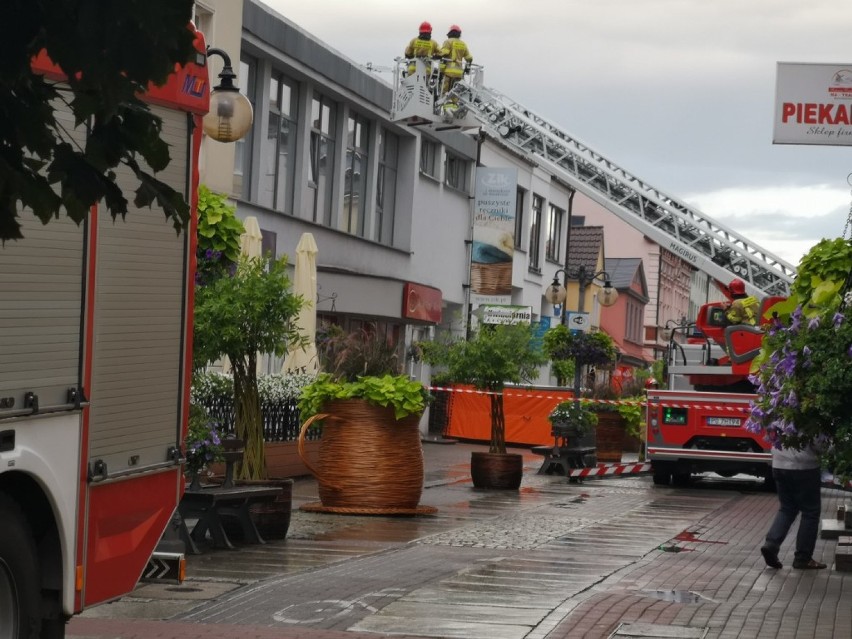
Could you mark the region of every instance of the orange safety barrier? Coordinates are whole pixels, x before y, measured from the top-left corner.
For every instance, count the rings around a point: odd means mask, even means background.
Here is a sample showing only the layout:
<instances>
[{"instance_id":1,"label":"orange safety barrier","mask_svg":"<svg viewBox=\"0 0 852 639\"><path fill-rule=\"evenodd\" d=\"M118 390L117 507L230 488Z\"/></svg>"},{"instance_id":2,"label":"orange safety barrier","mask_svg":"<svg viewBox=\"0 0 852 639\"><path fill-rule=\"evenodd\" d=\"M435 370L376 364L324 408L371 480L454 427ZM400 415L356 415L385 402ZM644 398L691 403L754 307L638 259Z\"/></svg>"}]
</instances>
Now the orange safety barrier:
<instances>
[{"instance_id":1,"label":"orange safety barrier","mask_svg":"<svg viewBox=\"0 0 852 639\"><path fill-rule=\"evenodd\" d=\"M557 403L573 398L573 393L569 390L548 389L544 390L510 388L504 391L504 408L506 424L505 438L507 443L526 445L553 445L549 415ZM454 386L451 401L450 419L445 436L478 441L489 441L491 430L490 395L475 390L471 387Z\"/></svg>"}]
</instances>

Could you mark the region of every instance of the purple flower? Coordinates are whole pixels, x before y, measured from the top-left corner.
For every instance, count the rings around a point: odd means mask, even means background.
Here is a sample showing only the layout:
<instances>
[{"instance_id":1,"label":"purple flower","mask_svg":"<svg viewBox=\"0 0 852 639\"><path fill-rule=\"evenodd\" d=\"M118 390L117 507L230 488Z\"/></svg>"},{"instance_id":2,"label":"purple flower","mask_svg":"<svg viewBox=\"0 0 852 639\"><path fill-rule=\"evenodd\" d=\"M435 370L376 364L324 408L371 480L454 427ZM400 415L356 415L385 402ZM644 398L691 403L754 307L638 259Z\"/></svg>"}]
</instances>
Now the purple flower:
<instances>
[{"instance_id":1,"label":"purple flower","mask_svg":"<svg viewBox=\"0 0 852 639\"><path fill-rule=\"evenodd\" d=\"M845 317L842 313L838 312L836 312L833 318L833 324L835 328L839 328L842 324L845 319Z\"/></svg>"},{"instance_id":2,"label":"purple flower","mask_svg":"<svg viewBox=\"0 0 852 639\"><path fill-rule=\"evenodd\" d=\"M821 317L817 316L813 318L808 322L808 329L810 330L814 330L820 327L820 318Z\"/></svg>"}]
</instances>

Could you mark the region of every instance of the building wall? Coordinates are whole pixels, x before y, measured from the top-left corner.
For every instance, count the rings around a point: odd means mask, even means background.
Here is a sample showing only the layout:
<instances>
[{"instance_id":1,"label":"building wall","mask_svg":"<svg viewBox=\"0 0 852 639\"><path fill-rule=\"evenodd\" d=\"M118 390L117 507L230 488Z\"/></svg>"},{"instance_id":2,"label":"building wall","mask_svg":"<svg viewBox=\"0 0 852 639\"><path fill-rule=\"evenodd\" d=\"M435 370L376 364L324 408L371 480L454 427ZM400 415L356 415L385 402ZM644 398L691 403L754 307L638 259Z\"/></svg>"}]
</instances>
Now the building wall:
<instances>
[{"instance_id":1,"label":"building wall","mask_svg":"<svg viewBox=\"0 0 852 639\"><path fill-rule=\"evenodd\" d=\"M229 55L235 72L239 74L239 62L241 46L243 0L196 0L194 20L197 28L203 32L208 46L221 49ZM234 145L229 143L220 143L204 135L202 143L200 168L200 182L216 192L233 195ZM208 61L211 85L215 87L219 83L218 76L223 67L223 58L211 55ZM245 78L237 77L237 83L242 89L245 85Z\"/></svg>"},{"instance_id":2,"label":"building wall","mask_svg":"<svg viewBox=\"0 0 852 639\"><path fill-rule=\"evenodd\" d=\"M574 206L575 215L585 216L585 225L602 225L605 229L607 257L642 257L651 301L645 307L645 326L646 348L652 349L663 341L657 339L658 329L669 321L676 321L690 313L690 301L693 291L691 280L694 271L686 262L658 244L590 199L578 194Z\"/></svg>"}]
</instances>

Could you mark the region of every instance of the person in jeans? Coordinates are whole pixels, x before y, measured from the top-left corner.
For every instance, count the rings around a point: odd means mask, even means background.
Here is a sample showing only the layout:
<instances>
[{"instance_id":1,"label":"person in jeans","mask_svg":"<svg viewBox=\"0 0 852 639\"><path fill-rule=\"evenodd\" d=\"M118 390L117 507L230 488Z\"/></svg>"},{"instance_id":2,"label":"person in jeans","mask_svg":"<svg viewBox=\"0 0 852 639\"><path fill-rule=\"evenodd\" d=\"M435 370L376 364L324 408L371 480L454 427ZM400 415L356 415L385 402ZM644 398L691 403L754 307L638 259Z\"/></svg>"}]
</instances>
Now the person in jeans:
<instances>
[{"instance_id":1,"label":"person in jeans","mask_svg":"<svg viewBox=\"0 0 852 639\"><path fill-rule=\"evenodd\" d=\"M797 516L801 514L796 540L796 547L793 564L793 569L824 569L827 565L812 559L817 539L821 513L821 472L819 456L810 445L801 450L785 448L778 449L772 448L772 471L777 490L779 509L767 534L761 552L766 563L770 568L779 569L783 567L778 557L779 550Z\"/></svg>"}]
</instances>

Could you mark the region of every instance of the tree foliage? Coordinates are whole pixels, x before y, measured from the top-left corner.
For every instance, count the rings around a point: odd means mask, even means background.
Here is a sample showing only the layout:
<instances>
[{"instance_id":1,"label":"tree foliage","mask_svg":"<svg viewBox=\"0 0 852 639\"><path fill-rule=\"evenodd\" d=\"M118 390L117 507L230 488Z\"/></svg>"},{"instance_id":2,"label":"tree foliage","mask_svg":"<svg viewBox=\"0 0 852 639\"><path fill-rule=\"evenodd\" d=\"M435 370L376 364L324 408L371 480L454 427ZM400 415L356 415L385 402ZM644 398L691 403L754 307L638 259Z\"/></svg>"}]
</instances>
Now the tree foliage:
<instances>
[{"instance_id":1,"label":"tree foliage","mask_svg":"<svg viewBox=\"0 0 852 639\"><path fill-rule=\"evenodd\" d=\"M151 83L162 85L177 64L183 64L194 55L193 36L188 27L194 0L48 0L40 1L8 0L4 5L4 19L0 24L0 169L0 241L22 238L19 207L29 207L44 224L64 213L79 224L94 204L103 201L113 217L126 215L129 201L116 182L115 168L124 164L139 180L133 199L135 207L159 204L178 230L186 224L190 212L183 195L151 175L165 168L170 160L168 146L160 138L162 123L140 98ZM68 78L60 84L32 71L31 59L43 50ZM70 110L77 126L88 125L88 135L83 148L71 141L66 123L57 117L56 109Z\"/></svg>"}]
</instances>

